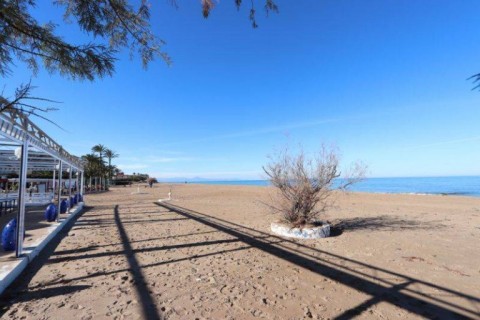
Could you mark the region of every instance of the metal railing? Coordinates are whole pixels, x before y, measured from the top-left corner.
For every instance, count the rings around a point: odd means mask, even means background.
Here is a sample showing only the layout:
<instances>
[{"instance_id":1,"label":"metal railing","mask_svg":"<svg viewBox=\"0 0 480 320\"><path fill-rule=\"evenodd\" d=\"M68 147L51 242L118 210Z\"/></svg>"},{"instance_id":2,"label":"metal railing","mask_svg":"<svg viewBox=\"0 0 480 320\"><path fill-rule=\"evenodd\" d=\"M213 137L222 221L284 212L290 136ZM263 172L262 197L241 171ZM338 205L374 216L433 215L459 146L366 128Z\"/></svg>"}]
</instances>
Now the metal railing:
<instances>
[{"instance_id":1,"label":"metal railing","mask_svg":"<svg viewBox=\"0 0 480 320\"><path fill-rule=\"evenodd\" d=\"M18 199L16 198L0 198L0 216L2 216L6 214L8 214L16 210L17 208Z\"/></svg>"},{"instance_id":2,"label":"metal railing","mask_svg":"<svg viewBox=\"0 0 480 320\"><path fill-rule=\"evenodd\" d=\"M36 193L28 193L28 191L25 197L25 201L26 205L39 205L51 203L54 197L54 193L52 192ZM19 196L18 192L8 193L0 194L0 201L5 202L9 202L7 201L13 200L17 201Z\"/></svg>"}]
</instances>

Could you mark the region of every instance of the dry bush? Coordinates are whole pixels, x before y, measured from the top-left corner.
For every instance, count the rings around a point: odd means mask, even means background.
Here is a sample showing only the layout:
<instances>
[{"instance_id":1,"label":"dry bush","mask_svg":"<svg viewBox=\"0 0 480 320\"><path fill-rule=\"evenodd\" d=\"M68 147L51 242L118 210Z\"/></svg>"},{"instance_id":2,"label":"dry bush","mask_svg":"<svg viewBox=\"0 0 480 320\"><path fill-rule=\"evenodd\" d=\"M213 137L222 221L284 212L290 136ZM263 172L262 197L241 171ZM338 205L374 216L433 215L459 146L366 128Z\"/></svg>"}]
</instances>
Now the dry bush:
<instances>
[{"instance_id":1,"label":"dry bush","mask_svg":"<svg viewBox=\"0 0 480 320\"><path fill-rule=\"evenodd\" d=\"M349 186L363 179L366 171L366 166L359 162L352 165L347 174L342 179L338 179L341 175L339 171L339 153L336 148L323 146L312 158L307 158L301 147L297 154L292 155L287 148L270 158L271 162L263 168L271 183L277 191L278 197L268 206L276 213L282 215L284 221L296 227L315 222L321 213L325 212L331 204L331 196L334 189L345 189Z\"/></svg>"}]
</instances>

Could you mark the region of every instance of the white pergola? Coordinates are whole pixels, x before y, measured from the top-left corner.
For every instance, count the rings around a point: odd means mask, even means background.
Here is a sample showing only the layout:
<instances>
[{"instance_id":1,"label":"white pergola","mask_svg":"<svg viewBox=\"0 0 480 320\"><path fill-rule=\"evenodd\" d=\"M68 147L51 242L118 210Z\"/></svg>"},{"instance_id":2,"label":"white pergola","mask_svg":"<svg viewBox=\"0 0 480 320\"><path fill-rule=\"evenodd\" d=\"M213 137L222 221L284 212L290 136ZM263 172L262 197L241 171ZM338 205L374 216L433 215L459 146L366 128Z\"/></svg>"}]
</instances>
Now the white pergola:
<instances>
[{"instance_id":1,"label":"white pergola","mask_svg":"<svg viewBox=\"0 0 480 320\"><path fill-rule=\"evenodd\" d=\"M80 158L71 155L60 145L51 138L29 119L28 115L16 109L9 109L0 112L0 176L17 173L19 177L19 189L17 208L16 256L18 257L22 254L23 244L23 237L25 226L25 198L27 178L27 171L53 171L53 181L55 181L55 174L58 170L59 187L57 196L58 198L58 212L60 204L62 188L62 175L63 171L69 171L70 187L71 185L73 170L79 174L75 177L78 187L78 180L80 175L80 184L79 193L83 197L84 181L83 176L84 170ZM71 197L71 187L68 195Z\"/></svg>"}]
</instances>

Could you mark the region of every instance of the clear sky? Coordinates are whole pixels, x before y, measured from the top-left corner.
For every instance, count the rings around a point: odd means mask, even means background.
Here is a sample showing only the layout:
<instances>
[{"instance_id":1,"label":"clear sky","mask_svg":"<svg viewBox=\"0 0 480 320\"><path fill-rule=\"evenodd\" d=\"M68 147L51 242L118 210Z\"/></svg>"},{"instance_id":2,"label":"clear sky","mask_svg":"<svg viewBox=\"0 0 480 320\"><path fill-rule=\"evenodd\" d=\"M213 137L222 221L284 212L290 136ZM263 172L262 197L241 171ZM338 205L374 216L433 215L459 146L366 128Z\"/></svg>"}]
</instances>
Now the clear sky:
<instances>
[{"instance_id":1,"label":"clear sky","mask_svg":"<svg viewBox=\"0 0 480 320\"><path fill-rule=\"evenodd\" d=\"M61 101L59 111L48 113L48 117L62 126L65 132L41 120L34 120L69 151L77 156L89 153L92 146L101 142L121 155L113 162L126 173L139 172L160 178L171 177L226 179L260 179L268 155L288 142L301 143L308 152L316 151L322 143L335 144L341 149L343 164L359 159L368 164L370 177L404 176L480 175L480 91L472 91L473 83L466 78L480 71L480 2L476 0L449 0L398 1L388 0L353 1L333 0L277 1L280 12L266 17L259 1L258 14L259 29L251 29L248 17L248 0L238 13L232 0L220 1L207 20L202 17L199 1L178 1L178 10L163 1L152 0L152 22L155 33L168 43L164 48L175 62L169 67L159 59L144 70L138 57L130 61L128 51L120 54L114 77L90 82L73 81L41 71L32 80L35 95ZM3 80L6 94L30 79L31 72L18 63L11 76ZM43 19L59 19L54 8L39 7L38 16ZM61 27L67 39L82 38L77 32Z\"/></svg>"}]
</instances>

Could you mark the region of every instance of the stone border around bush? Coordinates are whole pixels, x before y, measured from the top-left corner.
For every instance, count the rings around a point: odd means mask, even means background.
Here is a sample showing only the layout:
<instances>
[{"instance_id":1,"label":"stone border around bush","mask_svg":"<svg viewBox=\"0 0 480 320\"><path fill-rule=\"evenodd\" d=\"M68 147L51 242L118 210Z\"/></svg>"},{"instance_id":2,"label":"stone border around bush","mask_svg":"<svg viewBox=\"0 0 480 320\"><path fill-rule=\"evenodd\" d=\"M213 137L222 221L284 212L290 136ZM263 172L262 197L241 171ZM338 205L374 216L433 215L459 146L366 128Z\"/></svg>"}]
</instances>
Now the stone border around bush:
<instances>
[{"instance_id":1,"label":"stone border around bush","mask_svg":"<svg viewBox=\"0 0 480 320\"><path fill-rule=\"evenodd\" d=\"M306 227L301 229L299 228L293 228L283 223L277 222L271 222L271 231L276 234L286 237L304 239L312 239L325 238L330 236L330 225L324 222L321 226L315 227Z\"/></svg>"}]
</instances>

